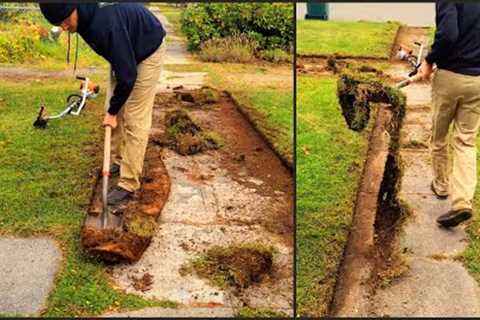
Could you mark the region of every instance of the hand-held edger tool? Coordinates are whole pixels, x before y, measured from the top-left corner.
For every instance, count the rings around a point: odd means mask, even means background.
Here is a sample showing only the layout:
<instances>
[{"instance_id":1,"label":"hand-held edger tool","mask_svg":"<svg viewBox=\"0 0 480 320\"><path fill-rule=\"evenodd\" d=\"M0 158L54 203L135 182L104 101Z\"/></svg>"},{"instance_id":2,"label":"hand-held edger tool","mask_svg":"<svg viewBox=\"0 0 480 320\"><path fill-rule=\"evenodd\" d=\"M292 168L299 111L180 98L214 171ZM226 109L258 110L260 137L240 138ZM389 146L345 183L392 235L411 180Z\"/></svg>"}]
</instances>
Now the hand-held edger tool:
<instances>
[{"instance_id":1,"label":"hand-held edger tool","mask_svg":"<svg viewBox=\"0 0 480 320\"><path fill-rule=\"evenodd\" d=\"M409 77L406 79L396 84L396 88L399 89L407 86L413 83L421 80L421 76L420 74L416 74L416 75Z\"/></svg>"},{"instance_id":2,"label":"hand-held edger tool","mask_svg":"<svg viewBox=\"0 0 480 320\"><path fill-rule=\"evenodd\" d=\"M102 213L102 229L106 228L108 224L108 220L109 216L107 196L108 191L108 187L110 172L111 143L111 137L112 127L106 124L105 129L104 154L104 159L103 163L102 176L103 181L102 190L102 202L103 206Z\"/></svg>"}]
</instances>

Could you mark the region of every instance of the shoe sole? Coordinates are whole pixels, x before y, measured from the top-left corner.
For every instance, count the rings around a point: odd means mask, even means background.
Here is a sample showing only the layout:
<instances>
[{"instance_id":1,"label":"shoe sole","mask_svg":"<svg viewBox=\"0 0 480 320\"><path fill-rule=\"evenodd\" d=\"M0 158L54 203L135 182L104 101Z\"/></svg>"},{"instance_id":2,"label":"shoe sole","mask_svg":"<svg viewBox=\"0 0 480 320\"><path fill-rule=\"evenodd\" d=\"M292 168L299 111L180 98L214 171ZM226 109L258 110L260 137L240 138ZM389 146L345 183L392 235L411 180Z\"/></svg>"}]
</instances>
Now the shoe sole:
<instances>
[{"instance_id":1,"label":"shoe sole","mask_svg":"<svg viewBox=\"0 0 480 320\"><path fill-rule=\"evenodd\" d=\"M471 218L472 217L472 213L468 211L463 211L451 218L444 220L437 219L437 223L441 225L446 228L458 226L461 223Z\"/></svg>"},{"instance_id":2,"label":"shoe sole","mask_svg":"<svg viewBox=\"0 0 480 320\"><path fill-rule=\"evenodd\" d=\"M433 186L433 181L430 185L430 188L433 193L437 199L442 200L444 200L448 198L448 195L439 195L435 190Z\"/></svg>"}]
</instances>

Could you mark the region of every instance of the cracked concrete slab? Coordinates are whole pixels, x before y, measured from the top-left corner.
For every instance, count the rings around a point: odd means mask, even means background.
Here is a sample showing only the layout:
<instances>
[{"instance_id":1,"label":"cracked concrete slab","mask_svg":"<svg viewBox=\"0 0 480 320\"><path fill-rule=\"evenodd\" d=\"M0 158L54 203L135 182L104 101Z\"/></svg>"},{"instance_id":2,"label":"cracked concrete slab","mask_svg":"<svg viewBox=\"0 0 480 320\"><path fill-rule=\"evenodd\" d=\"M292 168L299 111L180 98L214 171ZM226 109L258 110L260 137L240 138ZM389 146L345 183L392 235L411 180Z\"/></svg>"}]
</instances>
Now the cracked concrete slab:
<instances>
[{"instance_id":1,"label":"cracked concrete slab","mask_svg":"<svg viewBox=\"0 0 480 320\"><path fill-rule=\"evenodd\" d=\"M173 92L173 89L177 87L181 87L186 90L193 90L198 89L202 87L206 84L208 76L207 72L174 72L167 70L163 70L157 88L157 92L161 93L164 92Z\"/></svg>"},{"instance_id":2,"label":"cracked concrete slab","mask_svg":"<svg viewBox=\"0 0 480 320\"><path fill-rule=\"evenodd\" d=\"M30 316L38 315L44 307L50 291L53 287L55 276L58 270L61 259L61 251L53 240L45 238L1 238L0 243L0 290L0 314L4 314Z\"/></svg>"},{"instance_id":3,"label":"cracked concrete slab","mask_svg":"<svg viewBox=\"0 0 480 320\"><path fill-rule=\"evenodd\" d=\"M414 214L413 216L409 218L404 228L404 233L400 240L400 243L402 252L408 252L413 255L421 257L437 257L446 255L452 257L462 253L466 246L466 236L463 228L455 228L451 229L439 228L436 222L438 216L448 211L450 207L450 201L446 200L440 201L433 195L409 195L409 205Z\"/></svg>"},{"instance_id":4,"label":"cracked concrete slab","mask_svg":"<svg viewBox=\"0 0 480 320\"><path fill-rule=\"evenodd\" d=\"M113 313L102 316L104 317L127 318L140 318L144 317L153 318L151 317L158 318L229 318L235 316L234 310L230 308L215 307L213 308L204 308L198 307L186 308L182 307L178 308L159 308L147 308L135 311L120 313Z\"/></svg>"},{"instance_id":5,"label":"cracked concrete slab","mask_svg":"<svg viewBox=\"0 0 480 320\"><path fill-rule=\"evenodd\" d=\"M480 304L478 287L475 281L468 273L460 262L452 261L437 261L430 259L414 258L409 261L410 269L402 277L398 279L385 290L379 290L377 295L376 308L372 314L380 316L403 317L414 316L445 317L468 317L480 315Z\"/></svg>"}]
</instances>

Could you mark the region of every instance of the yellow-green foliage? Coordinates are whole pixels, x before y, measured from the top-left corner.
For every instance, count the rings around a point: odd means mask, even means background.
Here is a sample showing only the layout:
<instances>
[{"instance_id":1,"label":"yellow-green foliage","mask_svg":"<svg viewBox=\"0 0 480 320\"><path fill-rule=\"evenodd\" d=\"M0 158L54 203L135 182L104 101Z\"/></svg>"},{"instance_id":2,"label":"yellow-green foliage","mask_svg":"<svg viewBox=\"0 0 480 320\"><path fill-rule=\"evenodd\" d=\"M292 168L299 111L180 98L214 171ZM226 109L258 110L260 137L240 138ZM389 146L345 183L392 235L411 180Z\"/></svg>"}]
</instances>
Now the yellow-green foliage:
<instances>
[{"instance_id":1,"label":"yellow-green foliage","mask_svg":"<svg viewBox=\"0 0 480 320\"><path fill-rule=\"evenodd\" d=\"M67 33L63 31L57 43L49 37L49 32L51 27L39 12L30 12L5 21L5 20L0 21L0 63L9 64L31 64L46 66L57 66L66 67L67 39ZM106 63L103 58L95 54L83 40L79 36L79 67L95 66L99 66ZM72 35L71 44L71 59L73 60L75 52L75 46L76 42L75 35Z\"/></svg>"}]
</instances>

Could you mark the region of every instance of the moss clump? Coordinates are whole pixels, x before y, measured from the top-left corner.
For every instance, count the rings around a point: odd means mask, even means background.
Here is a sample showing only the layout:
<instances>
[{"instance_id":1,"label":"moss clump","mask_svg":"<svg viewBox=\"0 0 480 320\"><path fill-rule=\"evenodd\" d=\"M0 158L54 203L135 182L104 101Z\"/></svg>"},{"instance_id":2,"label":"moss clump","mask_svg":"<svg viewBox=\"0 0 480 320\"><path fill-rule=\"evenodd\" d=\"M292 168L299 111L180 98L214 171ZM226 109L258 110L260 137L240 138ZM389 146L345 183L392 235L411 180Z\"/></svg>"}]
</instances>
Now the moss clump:
<instances>
[{"instance_id":1,"label":"moss clump","mask_svg":"<svg viewBox=\"0 0 480 320\"><path fill-rule=\"evenodd\" d=\"M271 273L273 260L274 249L263 245L250 243L251 244L234 245L226 247L216 246L209 249L203 254L182 267L181 273L185 274L194 272L201 277L209 279L215 285L222 288L233 287L239 289L243 289L249 287L253 283L261 281L265 275Z\"/></svg>"},{"instance_id":2,"label":"moss clump","mask_svg":"<svg viewBox=\"0 0 480 320\"><path fill-rule=\"evenodd\" d=\"M143 215L137 214L128 218L126 222L126 227L130 233L138 236L147 238L154 236L158 227L158 223L156 221L154 217Z\"/></svg>"},{"instance_id":3,"label":"moss clump","mask_svg":"<svg viewBox=\"0 0 480 320\"><path fill-rule=\"evenodd\" d=\"M161 145L167 146L175 150L182 155L190 155L209 150L215 150L221 148L223 144L222 140L217 133L203 130L198 124L196 124L186 112L182 110L173 110L175 111L168 112L165 117L166 130L166 134L160 137L155 138L155 142Z\"/></svg>"},{"instance_id":4,"label":"moss clump","mask_svg":"<svg viewBox=\"0 0 480 320\"><path fill-rule=\"evenodd\" d=\"M385 103L389 105L394 114L394 118L403 117L405 105L405 96L397 89L386 86L380 81L373 78L373 80L366 77L353 75L346 72L339 77L337 85L337 94L343 115L350 129L357 131L362 131L367 125L370 118L370 103Z\"/></svg>"}]
</instances>

